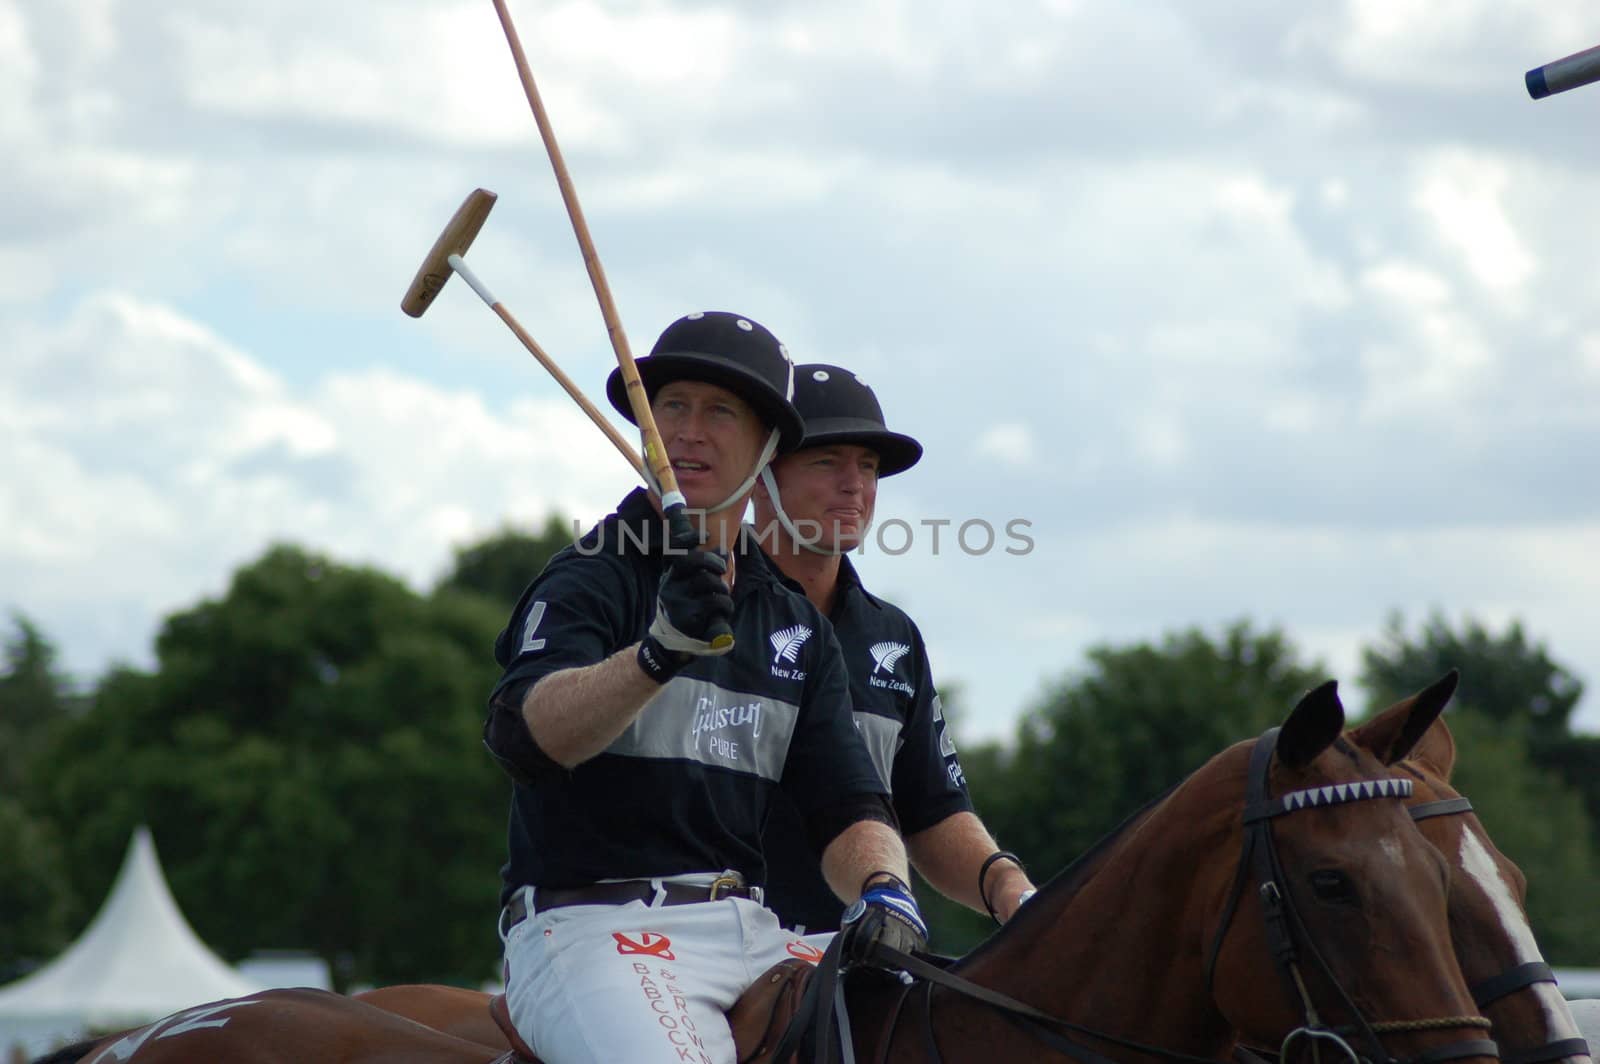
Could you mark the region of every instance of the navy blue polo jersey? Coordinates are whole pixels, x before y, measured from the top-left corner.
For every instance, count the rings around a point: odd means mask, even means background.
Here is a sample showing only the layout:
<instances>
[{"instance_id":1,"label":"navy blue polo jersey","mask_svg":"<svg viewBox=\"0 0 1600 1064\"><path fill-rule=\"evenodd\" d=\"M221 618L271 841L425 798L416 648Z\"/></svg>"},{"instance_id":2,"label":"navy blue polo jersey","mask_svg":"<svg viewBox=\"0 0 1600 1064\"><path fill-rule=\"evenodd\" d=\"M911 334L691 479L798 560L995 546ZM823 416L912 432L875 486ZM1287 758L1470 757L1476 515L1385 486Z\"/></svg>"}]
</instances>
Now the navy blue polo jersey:
<instances>
[{"instance_id":1,"label":"navy blue polo jersey","mask_svg":"<svg viewBox=\"0 0 1600 1064\"><path fill-rule=\"evenodd\" d=\"M866 592L847 556L843 557L831 620L846 662L856 725L866 742L881 780L891 788L892 801L903 834L909 836L973 806L933 682L924 643L918 627L901 609ZM807 841L800 810L780 799L762 839L768 867L767 903L787 926L803 925L808 932L837 930L843 906L821 876L819 858Z\"/></svg>"},{"instance_id":2,"label":"navy blue polo jersey","mask_svg":"<svg viewBox=\"0 0 1600 1064\"><path fill-rule=\"evenodd\" d=\"M504 672L491 697L485 743L514 776L502 900L522 885L573 887L601 880L736 869L758 885L767 879L759 838L776 794L783 793L803 820L852 796L887 794L850 712L848 682L831 625L805 597L786 587L769 561L742 536L736 552L732 653L696 659L660 688L621 735L603 752L568 771L539 751L517 708L528 685L553 672L598 663L646 636L665 564L663 524L644 491L636 490L581 540L558 553L524 593L495 647Z\"/></svg>"}]
</instances>

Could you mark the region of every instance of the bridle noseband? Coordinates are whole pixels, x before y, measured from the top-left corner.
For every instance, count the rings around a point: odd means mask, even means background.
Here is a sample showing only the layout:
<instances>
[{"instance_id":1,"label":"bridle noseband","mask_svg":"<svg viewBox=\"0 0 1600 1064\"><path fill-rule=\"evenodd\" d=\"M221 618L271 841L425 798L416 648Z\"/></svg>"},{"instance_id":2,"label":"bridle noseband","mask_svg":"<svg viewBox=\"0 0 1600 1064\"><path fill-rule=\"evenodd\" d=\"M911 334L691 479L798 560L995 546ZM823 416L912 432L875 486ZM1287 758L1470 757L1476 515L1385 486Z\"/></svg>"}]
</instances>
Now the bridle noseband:
<instances>
[{"instance_id":1,"label":"bridle noseband","mask_svg":"<svg viewBox=\"0 0 1600 1064\"><path fill-rule=\"evenodd\" d=\"M1270 827L1270 820L1301 810L1380 798L1409 798L1413 792L1412 780L1398 777L1328 785L1288 793L1276 799L1270 795L1269 770L1280 730L1274 727L1263 734L1252 749L1249 763L1243 840L1239 864L1224 912L1207 957L1206 986L1210 992L1223 940L1248 879L1254 876L1261 903L1268 945L1280 970L1290 1000L1298 1004L1305 1023L1288 1034L1280 1049L1280 1059L1297 1042L1328 1043L1353 1064L1370 1061L1392 1064L1433 1064L1475 1056L1499 1056L1496 1044L1488 1039L1473 1039L1450 1043L1401 1060L1387 1054L1378 1035L1423 1030L1488 1027L1490 1022L1480 1016L1457 1016L1411 1021L1370 1022L1342 985L1308 933L1289 892ZM1312 1001L1302 973L1302 956L1315 964L1354 1020L1354 1027L1332 1028L1323 1023ZM1367 1049L1365 1056L1355 1051L1346 1035Z\"/></svg>"},{"instance_id":2,"label":"bridle noseband","mask_svg":"<svg viewBox=\"0 0 1600 1064\"><path fill-rule=\"evenodd\" d=\"M1541 960L1519 965L1470 987L1469 992L1479 1010L1513 993L1541 983L1556 983L1556 979L1549 965ZM1580 1037L1554 1040L1517 1054L1502 1058L1503 1064L1542 1064L1570 1056L1589 1055L1589 1047L1585 1039ZM1474 811L1470 800L1463 796L1414 804L1408 810L1414 822L1435 817L1461 815Z\"/></svg>"}]
</instances>

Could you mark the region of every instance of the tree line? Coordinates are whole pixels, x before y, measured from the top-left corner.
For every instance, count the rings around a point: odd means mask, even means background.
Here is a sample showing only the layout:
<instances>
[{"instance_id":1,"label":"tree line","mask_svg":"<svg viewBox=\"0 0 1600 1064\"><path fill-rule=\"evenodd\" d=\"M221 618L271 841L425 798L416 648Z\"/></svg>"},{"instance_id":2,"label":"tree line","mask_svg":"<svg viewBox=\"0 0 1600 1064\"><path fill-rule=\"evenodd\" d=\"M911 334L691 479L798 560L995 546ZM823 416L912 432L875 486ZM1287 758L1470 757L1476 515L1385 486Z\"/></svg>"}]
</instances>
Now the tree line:
<instances>
[{"instance_id":1,"label":"tree line","mask_svg":"<svg viewBox=\"0 0 1600 1064\"><path fill-rule=\"evenodd\" d=\"M508 529L456 551L450 572L425 593L376 568L349 565L294 545L276 545L234 573L226 592L168 616L156 635L154 668L113 667L84 691L62 677L51 640L23 615L12 617L0 679L0 943L0 984L48 960L79 934L105 896L135 825L149 824L178 903L204 941L234 961L259 948L307 948L327 960L338 986L424 981L477 985L498 971L494 926L509 788L479 744L485 695L498 675L491 644L526 583L571 536L566 522L554 517L539 531ZM1220 631L1180 630L1143 643L1098 646L1036 699L1007 741L962 746L963 765L985 821L1042 882L1130 813L1228 744L1278 723L1300 694L1328 676L1282 632L1241 621ZM1457 785L1470 796L1498 845L1528 873L1530 913L1548 959L1559 965L1600 964L1600 913L1589 903L1600 862L1600 737L1576 734L1570 724L1583 687L1515 622L1500 632L1434 615L1412 632L1398 615L1365 650L1357 686L1380 708L1458 667L1464 676L1448 720L1458 742ZM938 948L959 953L988 933L985 921L922 888ZM959 687L945 699L959 739Z\"/></svg>"}]
</instances>

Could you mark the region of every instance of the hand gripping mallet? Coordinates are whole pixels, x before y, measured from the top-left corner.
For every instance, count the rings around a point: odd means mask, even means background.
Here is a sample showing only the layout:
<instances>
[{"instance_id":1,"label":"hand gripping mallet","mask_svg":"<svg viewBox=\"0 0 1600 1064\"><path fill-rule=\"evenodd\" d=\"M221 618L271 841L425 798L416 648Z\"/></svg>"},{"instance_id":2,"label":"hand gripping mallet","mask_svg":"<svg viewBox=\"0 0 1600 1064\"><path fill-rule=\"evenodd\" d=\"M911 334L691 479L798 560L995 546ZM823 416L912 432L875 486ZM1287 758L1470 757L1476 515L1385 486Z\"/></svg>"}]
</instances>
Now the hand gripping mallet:
<instances>
[{"instance_id":1,"label":"hand gripping mallet","mask_svg":"<svg viewBox=\"0 0 1600 1064\"><path fill-rule=\"evenodd\" d=\"M463 257L483 225L497 198L496 193L480 188L469 194L442 231L419 268L401 303L402 310L410 316L420 318L453 273L459 273L485 303L501 318L527 349L567 392L619 450L643 479L643 464L631 445L491 293L465 262Z\"/></svg>"},{"instance_id":2,"label":"hand gripping mallet","mask_svg":"<svg viewBox=\"0 0 1600 1064\"><path fill-rule=\"evenodd\" d=\"M678 486L649 405L649 399L640 377L573 185L527 61L526 56L504 0L493 0L520 78L549 157L606 325L635 421L642 433L646 461L660 490L663 513L668 522L670 540L674 547L685 549L699 544L700 538L691 525L686 512L686 501ZM733 646L733 634L724 626L717 627L710 642L719 650Z\"/></svg>"}]
</instances>

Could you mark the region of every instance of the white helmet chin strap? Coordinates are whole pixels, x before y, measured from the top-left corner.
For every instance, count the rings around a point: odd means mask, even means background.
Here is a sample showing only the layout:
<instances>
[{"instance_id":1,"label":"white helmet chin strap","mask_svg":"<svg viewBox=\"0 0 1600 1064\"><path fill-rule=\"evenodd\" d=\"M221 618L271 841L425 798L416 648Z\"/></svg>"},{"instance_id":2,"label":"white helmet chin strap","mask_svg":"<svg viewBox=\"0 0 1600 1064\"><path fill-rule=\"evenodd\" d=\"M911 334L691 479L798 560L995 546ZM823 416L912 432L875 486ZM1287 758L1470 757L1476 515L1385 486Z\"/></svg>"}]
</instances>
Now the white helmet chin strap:
<instances>
[{"instance_id":1,"label":"white helmet chin strap","mask_svg":"<svg viewBox=\"0 0 1600 1064\"><path fill-rule=\"evenodd\" d=\"M792 520L784 509L776 479L769 465L760 471L760 477L767 490L775 513L782 527L795 544L812 553L825 556L835 556L847 553L847 548L839 547L836 535L833 548L820 546L817 542L802 535ZM870 520L862 526L861 533L863 539L871 524ZM816 534L820 537L821 530Z\"/></svg>"},{"instance_id":2,"label":"white helmet chin strap","mask_svg":"<svg viewBox=\"0 0 1600 1064\"><path fill-rule=\"evenodd\" d=\"M780 440L779 428L773 427L752 471L730 495L716 506L708 509L705 513L716 513L734 504L752 488L758 475L765 472L775 452ZM663 495L661 486L647 465L644 474L647 486L659 496Z\"/></svg>"}]
</instances>

